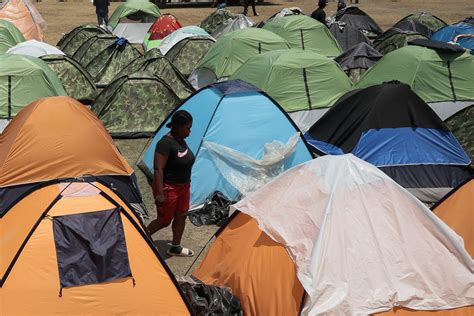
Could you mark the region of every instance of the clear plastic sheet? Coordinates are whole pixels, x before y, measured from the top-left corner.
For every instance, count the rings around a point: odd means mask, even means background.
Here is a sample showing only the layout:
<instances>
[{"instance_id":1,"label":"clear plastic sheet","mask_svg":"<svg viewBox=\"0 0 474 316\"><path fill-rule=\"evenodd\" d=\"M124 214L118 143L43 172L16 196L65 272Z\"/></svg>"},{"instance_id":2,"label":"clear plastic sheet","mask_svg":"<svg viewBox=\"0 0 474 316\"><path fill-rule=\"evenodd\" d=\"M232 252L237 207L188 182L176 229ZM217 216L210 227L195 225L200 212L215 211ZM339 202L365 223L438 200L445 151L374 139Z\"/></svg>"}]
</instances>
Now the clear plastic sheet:
<instances>
[{"instance_id":1,"label":"clear plastic sheet","mask_svg":"<svg viewBox=\"0 0 474 316\"><path fill-rule=\"evenodd\" d=\"M296 133L285 144L279 141L275 141L265 144L262 158L258 160L231 148L207 141L203 141L203 148L208 151L219 171L227 180L233 186L244 196L256 190L284 171L284 162L295 150L297 143L300 138L300 134Z\"/></svg>"}]
</instances>

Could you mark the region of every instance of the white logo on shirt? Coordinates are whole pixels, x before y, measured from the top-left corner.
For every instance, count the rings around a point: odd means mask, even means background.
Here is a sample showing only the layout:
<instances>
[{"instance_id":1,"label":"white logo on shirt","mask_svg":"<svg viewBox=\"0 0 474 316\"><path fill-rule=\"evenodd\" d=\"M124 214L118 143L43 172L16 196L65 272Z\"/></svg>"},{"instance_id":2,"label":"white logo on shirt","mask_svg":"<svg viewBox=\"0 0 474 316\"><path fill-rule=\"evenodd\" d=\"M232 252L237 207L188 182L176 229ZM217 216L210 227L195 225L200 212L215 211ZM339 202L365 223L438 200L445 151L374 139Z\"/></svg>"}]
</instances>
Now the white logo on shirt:
<instances>
[{"instance_id":1,"label":"white logo on shirt","mask_svg":"<svg viewBox=\"0 0 474 316\"><path fill-rule=\"evenodd\" d=\"M187 148L184 152L180 152L180 151L177 152L177 156L180 158L182 158L187 155L188 151L188 150Z\"/></svg>"}]
</instances>

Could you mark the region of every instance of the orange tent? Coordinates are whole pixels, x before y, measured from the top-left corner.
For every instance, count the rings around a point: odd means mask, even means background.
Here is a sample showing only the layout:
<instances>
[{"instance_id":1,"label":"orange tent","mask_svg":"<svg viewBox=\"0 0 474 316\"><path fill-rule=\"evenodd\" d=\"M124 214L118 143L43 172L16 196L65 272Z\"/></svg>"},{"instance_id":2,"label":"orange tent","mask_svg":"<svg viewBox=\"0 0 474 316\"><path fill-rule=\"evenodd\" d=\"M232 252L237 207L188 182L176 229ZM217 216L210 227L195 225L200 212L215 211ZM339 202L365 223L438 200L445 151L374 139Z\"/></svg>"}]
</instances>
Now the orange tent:
<instances>
[{"instance_id":1,"label":"orange tent","mask_svg":"<svg viewBox=\"0 0 474 316\"><path fill-rule=\"evenodd\" d=\"M296 275L296 266L284 246L274 241L258 227L256 220L246 214L238 212L229 220L228 224L219 230L216 239L200 265L192 274L205 283L220 286L230 287L234 295L239 298L245 315L298 315L304 299L304 290ZM415 314L420 316L429 315L464 316L474 315L474 307L470 306L451 310L429 311L417 311L398 308L376 315L394 315L401 316Z\"/></svg>"},{"instance_id":2,"label":"orange tent","mask_svg":"<svg viewBox=\"0 0 474 316\"><path fill-rule=\"evenodd\" d=\"M41 41L43 40L43 30L46 26L45 22L30 0L6 0L0 7L0 19L6 20L14 24L22 33L26 40L31 40L33 39Z\"/></svg>"},{"instance_id":3,"label":"orange tent","mask_svg":"<svg viewBox=\"0 0 474 316\"><path fill-rule=\"evenodd\" d=\"M111 190L97 182L86 182L82 179L43 186L35 190L16 203L0 220L0 247L2 251L0 258L0 314L5 315L63 315L67 314L96 315L151 315L155 314L180 315L190 315L190 310L178 284L146 234L130 206Z\"/></svg>"},{"instance_id":4,"label":"orange tent","mask_svg":"<svg viewBox=\"0 0 474 316\"><path fill-rule=\"evenodd\" d=\"M201 264L192 274L205 283L220 286L225 286L231 288L234 295L239 298L245 315L297 315L303 298L304 289L296 277L296 268L294 263L283 246L273 240L259 228L256 220L243 213L237 213L220 233Z\"/></svg>"},{"instance_id":5,"label":"orange tent","mask_svg":"<svg viewBox=\"0 0 474 316\"><path fill-rule=\"evenodd\" d=\"M69 97L48 97L34 102L22 109L10 123L0 136L0 197L0 216L13 201L40 183L53 180L91 175L97 177L119 189L125 187L125 194L136 191L132 196L126 198L129 203L141 203L141 198L136 185L133 170L118 150L113 141L100 121L92 112L79 102Z\"/></svg>"},{"instance_id":6,"label":"orange tent","mask_svg":"<svg viewBox=\"0 0 474 316\"><path fill-rule=\"evenodd\" d=\"M433 212L439 217L459 235L464 238L464 245L469 254L474 258L474 179L472 178L466 182L454 189L449 193L440 201L432 207Z\"/></svg>"}]
</instances>

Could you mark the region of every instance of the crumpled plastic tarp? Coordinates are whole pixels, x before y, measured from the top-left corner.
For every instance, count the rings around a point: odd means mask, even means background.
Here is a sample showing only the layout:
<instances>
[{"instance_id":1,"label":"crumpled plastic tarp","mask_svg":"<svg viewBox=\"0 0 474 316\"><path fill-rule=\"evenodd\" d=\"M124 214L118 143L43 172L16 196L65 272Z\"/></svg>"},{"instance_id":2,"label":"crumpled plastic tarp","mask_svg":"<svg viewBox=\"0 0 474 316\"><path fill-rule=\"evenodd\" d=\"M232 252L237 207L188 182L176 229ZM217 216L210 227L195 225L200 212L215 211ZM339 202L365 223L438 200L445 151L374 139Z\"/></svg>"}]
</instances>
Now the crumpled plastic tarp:
<instances>
[{"instance_id":1,"label":"crumpled plastic tarp","mask_svg":"<svg viewBox=\"0 0 474 316\"><path fill-rule=\"evenodd\" d=\"M451 309L474 304L474 262L463 246L463 240L424 205L376 167L350 154L338 156L323 156L293 168L230 208L240 210L256 219L260 228L274 240L286 246L297 267L297 276L308 295L301 314L305 315L366 315L389 310L397 306L418 310L434 310Z\"/></svg>"},{"instance_id":2,"label":"crumpled plastic tarp","mask_svg":"<svg viewBox=\"0 0 474 316\"><path fill-rule=\"evenodd\" d=\"M214 162L217 168L224 178L244 196L256 190L284 171L284 161L293 153L300 138L300 134L297 133L288 139L286 144L279 141L275 141L265 144L262 158L258 160L231 148L207 141L204 141L202 145L203 149L208 151Z\"/></svg>"},{"instance_id":3,"label":"crumpled plastic tarp","mask_svg":"<svg viewBox=\"0 0 474 316\"><path fill-rule=\"evenodd\" d=\"M207 315L239 316L243 315L239 299L233 295L230 289L217 287L212 285L207 285L201 282L197 278L191 277L177 277L178 282L187 299L191 306L192 310L196 316Z\"/></svg>"}]
</instances>

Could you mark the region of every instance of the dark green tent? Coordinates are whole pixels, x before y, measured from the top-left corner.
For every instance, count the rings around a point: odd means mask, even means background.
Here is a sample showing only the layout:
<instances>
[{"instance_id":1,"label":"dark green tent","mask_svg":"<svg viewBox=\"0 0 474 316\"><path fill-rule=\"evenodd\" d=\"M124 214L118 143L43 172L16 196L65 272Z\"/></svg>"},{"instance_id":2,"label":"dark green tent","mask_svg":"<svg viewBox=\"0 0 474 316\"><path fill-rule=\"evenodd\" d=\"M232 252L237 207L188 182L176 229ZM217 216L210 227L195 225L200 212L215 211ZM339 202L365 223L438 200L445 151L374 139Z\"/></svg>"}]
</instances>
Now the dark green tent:
<instances>
[{"instance_id":1,"label":"dark green tent","mask_svg":"<svg viewBox=\"0 0 474 316\"><path fill-rule=\"evenodd\" d=\"M82 25L75 28L71 31L63 36L60 40L56 45L62 51L71 57L81 45L91 37L95 35L102 34L107 34L108 32L104 29L95 25L89 24L85 24L87 25Z\"/></svg>"},{"instance_id":2,"label":"dark green tent","mask_svg":"<svg viewBox=\"0 0 474 316\"><path fill-rule=\"evenodd\" d=\"M164 56L160 53L159 49L155 48L146 52L146 54L135 59L118 74L117 77L121 77L125 75L130 75L139 71L144 71L153 75L155 75L163 79L173 90L178 97L183 100L195 91L187 80L173 64Z\"/></svg>"},{"instance_id":3,"label":"dark green tent","mask_svg":"<svg viewBox=\"0 0 474 316\"><path fill-rule=\"evenodd\" d=\"M474 104L458 112L446 120L445 123L452 132L457 139L470 157L471 159L471 165L474 160Z\"/></svg>"},{"instance_id":4,"label":"dark green tent","mask_svg":"<svg viewBox=\"0 0 474 316\"><path fill-rule=\"evenodd\" d=\"M380 41L374 42L374 48L380 53L384 55L392 51L402 47L407 46L410 41L417 39L428 39L420 33L412 31L404 31L400 30L395 32L391 35Z\"/></svg>"},{"instance_id":5,"label":"dark green tent","mask_svg":"<svg viewBox=\"0 0 474 316\"><path fill-rule=\"evenodd\" d=\"M152 135L171 111L180 104L180 100L172 90L170 86L162 79L145 72L140 72L130 75L126 75L116 79L112 82L101 92L92 105L92 109L97 115L112 136L116 138L141 138L153 136Z\"/></svg>"},{"instance_id":6,"label":"dark green tent","mask_svg":"<svg viewBox=\"0 0 474 316\"><path fill-rule=\"evenodd\" d=\"M87 70L72 58L65 55L47 55L40 57L48 65L51 70L56 73L68 95L84 104L89 104L94 100L97 95L97 91L94 85L93 80Z\"/></svg>"}]
</instances>

